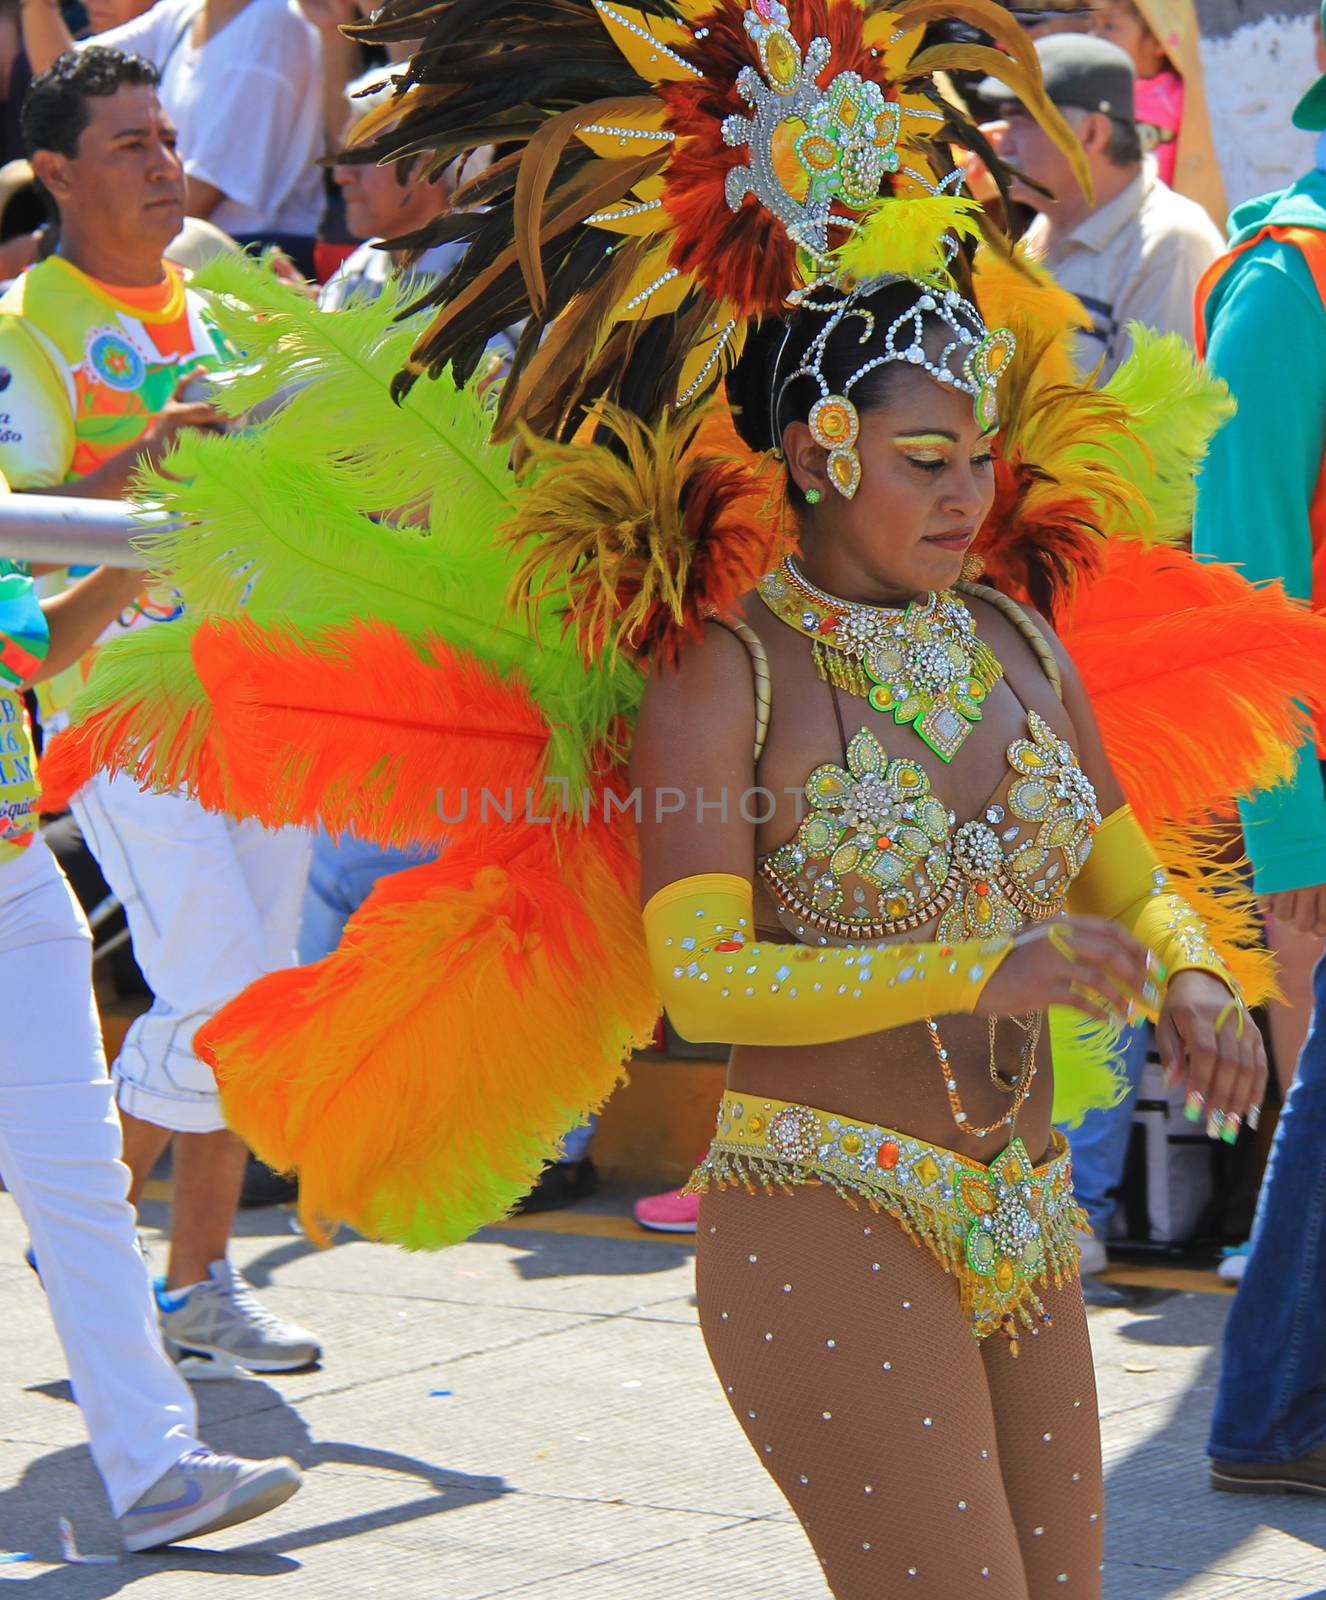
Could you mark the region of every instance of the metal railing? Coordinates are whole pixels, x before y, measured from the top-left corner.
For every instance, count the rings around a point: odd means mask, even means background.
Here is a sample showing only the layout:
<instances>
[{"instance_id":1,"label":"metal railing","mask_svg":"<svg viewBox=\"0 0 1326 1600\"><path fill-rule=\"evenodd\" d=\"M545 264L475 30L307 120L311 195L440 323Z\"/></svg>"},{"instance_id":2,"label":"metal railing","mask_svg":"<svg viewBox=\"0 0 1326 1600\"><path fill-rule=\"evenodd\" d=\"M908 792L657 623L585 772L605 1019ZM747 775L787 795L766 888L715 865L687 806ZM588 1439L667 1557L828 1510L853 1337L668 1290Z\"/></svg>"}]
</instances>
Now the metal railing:
<instances>
[{"instance_id":1,"label":"metal railing","mask_svg":"<svg viewBox=\"0 0 1326 1600\"><path fill-rule=\"evenodd\" d=\"M144 567L144 557L130 541L148 530L169 526L170 520L165 513L139 510L122 501L45 495L0 493L0 557L53 566L85 565L90 566Z\"/></svg>"}]
</instances>

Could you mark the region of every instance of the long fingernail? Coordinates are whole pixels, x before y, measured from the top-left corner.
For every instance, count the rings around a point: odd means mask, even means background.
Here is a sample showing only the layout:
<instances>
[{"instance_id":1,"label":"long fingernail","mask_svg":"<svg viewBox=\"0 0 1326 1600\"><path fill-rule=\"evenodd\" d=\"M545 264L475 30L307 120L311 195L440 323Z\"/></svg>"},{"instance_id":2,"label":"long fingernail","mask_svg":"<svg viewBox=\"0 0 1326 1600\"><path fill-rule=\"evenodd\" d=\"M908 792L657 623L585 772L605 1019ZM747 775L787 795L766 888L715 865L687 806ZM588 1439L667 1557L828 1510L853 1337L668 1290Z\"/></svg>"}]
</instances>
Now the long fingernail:
<instances>
[{"instance_id":1,"label":"long fingernail","mask_svg":"<svg viewBox=\"0 0 1326 1600\"><path fill-rule=\"evenodd\" d=\"M1238 1137L1241 1123L1240 1115L1231 1113L1226 1115L1220 1137L1225 1142L1231 1145L1235 1143Z\"/></svg>"},{"instance_id":2,"label":"long fingernail","mask_svg":"<svg viewBox=\"0 0 1326 1600\"><path fill-rule=\"evenodd\" d=\"M1187 1097L1184 1108L1184 1116L1189 1121L1195 1123L1200 1120L1205 1104L1204 1096L1198 1091L1191 1091Z\"/></svg>"},{"instance_id":3,"label":"long fingernail","mask_svg":"<svg viewBox=\"0 0 1326 1600\"><path fill-rule=\"evenodd\" d=\"M1250 1108L1246 1121L1248 1128L1255 1133L1259 1128L1261 1112L1261 1107L1256 1105Z\"/></svg>"},{"instance_id":4,"label":"long fingernail","mask_svg":"<svg viewBox=\"0 0 1326 1600\"><path fill-rule=\"evenodd\" d=\"M1224 1113L1218 1109L1212 1109L1208 1115L1205 1131L1208 1137L1215 1139L1220 1137L1224 1121Z\"/></svg>"}]
</instances>

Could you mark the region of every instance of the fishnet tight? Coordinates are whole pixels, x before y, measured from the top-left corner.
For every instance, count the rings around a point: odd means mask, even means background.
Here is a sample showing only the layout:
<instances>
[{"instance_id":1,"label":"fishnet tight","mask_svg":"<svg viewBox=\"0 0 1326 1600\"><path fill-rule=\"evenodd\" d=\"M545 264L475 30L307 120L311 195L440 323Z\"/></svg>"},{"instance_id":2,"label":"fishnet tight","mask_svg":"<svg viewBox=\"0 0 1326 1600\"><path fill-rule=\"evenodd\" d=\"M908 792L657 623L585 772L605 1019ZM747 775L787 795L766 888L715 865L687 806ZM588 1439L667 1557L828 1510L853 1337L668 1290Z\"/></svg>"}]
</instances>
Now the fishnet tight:
<instances>
[{"instance_id":1,"label":"fishnet tight","mask_svg":"<svg viewBox=\"0 0 1326 1600\"><path fill-rule=\"evenodd\" d=\"M1079 1286L1041 1292L1055 1325L1022 1342L1016 1360L1004 1339L975 1340L960 1309L954 1280L888 1216L853 1209L829 1189L811 1185L788 1194L754 1194L735 1188L708 1193L700 1208L697 1271L700 1319L711 1359L744 1432L806 1529L836 1600L883 1600L914 1594L927 1600L1049 1600L1100 1600L1103 1490L1094 1374Z\"/></svg>"}]
</instances>

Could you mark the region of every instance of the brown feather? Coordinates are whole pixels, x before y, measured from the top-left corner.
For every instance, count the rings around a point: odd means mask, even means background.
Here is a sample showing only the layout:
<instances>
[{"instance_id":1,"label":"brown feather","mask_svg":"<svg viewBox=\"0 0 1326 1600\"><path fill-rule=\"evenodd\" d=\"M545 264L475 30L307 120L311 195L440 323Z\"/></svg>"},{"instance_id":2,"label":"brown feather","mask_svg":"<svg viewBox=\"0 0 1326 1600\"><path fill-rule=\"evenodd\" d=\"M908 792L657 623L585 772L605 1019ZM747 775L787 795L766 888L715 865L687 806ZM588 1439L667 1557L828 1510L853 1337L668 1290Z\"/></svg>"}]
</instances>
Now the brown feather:
<instances>
[{"instance_id":1,"label":"brown feather","mask_svg":"<svg viewBox=\"0 0 1326 1600\"><path fill-rule=\"evenodd\" d=\"M611 122L612 118L654 110L655 102L648 96L606 98L575 107L550 118L529 141L520 161L515 191L514 234L517 253L533 313L542 315L546 302L547 288L542 261L540 228L548 189L566 147L582 127L595 122Z\"/></svg>"}]
</instances>

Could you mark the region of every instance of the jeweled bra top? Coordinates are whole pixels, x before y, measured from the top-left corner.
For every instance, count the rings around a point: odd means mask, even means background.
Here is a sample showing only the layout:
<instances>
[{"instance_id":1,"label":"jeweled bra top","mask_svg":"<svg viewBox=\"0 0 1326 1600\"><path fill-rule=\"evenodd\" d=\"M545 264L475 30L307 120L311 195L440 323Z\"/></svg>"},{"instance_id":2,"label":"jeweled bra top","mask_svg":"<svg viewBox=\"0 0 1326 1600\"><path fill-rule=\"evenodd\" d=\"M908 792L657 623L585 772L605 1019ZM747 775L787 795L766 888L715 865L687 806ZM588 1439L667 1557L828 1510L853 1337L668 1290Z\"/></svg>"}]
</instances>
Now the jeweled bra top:
<instances>
[{"instance_id":1,"label":"jeweled bra top","mask_svg":"<svg viewBox=\"0 0 1326 1600\"><path fill-rule=\"evenodd\" d=\"M781 923L800 942L876 941L934 926L930 937L945 941L1016 932L1028 922L1051 918L1062 910L1071 884L1090 852L1092 836L1101 819L1094 790L1070 747L1033 708L1026 709L1027 733L1006 748L1010 774L985 804L980 815L963 822L934 794L929 775L918 760L887 755L875 733L863 726L847 743L845 768L828 762L811 772L804 789L809 809L794 838L756 863L759 877L769 888Z\"/></svg>"}]
</instances>

